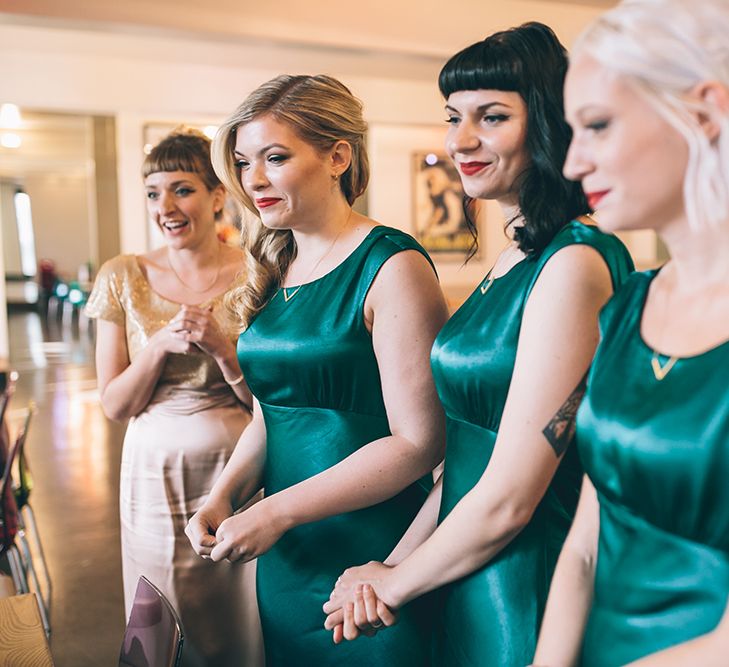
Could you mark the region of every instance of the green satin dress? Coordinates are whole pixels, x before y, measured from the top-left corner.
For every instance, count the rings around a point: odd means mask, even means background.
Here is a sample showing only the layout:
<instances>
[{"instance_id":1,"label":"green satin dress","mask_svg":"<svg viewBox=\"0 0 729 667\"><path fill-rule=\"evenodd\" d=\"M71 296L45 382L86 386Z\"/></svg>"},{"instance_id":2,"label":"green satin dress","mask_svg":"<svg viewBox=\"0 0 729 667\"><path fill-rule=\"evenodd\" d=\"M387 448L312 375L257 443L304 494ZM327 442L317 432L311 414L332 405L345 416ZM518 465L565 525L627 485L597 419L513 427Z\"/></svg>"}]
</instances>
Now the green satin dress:
<instances>
[{"instance_id":1,"label":"green satin dress","mask_svg":"<svg viewBox=\"0 0 729 667\"><path fill-rule=\"evenodd\" d=\"M610 270L614 288L621 284L633 268L629 253L618 239L574 220L561 229L542 254L527 257L485 289L487 282L483 283L451 318L436 339L431 358L436 385L447 416L447 443L440 520L444 519L465 494L473 488L485 470L494 447L514 367L522 318L526 301L543 267L558 250L573 244L588 244L600 253ZM582 474L576 448L569 448L546 494L528 525L504 550L482 568L442 589L443 617L435 664L445 666L522 667L531 661L554 567L575 511Z\"/></svg>"},{"instance_id":2,"label":"green satin dress","mask_svg":"<svg viewBox=\"0 0 729 667\"><path fill-rule=\"evenodd\" d=\"M251 390L261 404L267 432L267 457L263 482L268 496L328 469L368 443L391 434L383 400L380 376L371 338L364 321L364 300L381 266L394 254L411 249L427 254L408 234L381 225L374 228L346 260L325 276L300 288L287 289L288 302L280 289L240 337L237 350L240 364ZM388 501L357 511L335 516L289 530L271 550L258 559L257 585L267 664L283 667L323 667L330 665L417 667L429 664L430 612L427 601L419 601L404 608L398 625L370 639L333 645L331 633L323 628L325 617L322 608L342 570L355 564L384 560L409 526L428 494L427 484L415 483Z\"/></svg>"},{"instance_id":3,"label":"green satin dress","mask_svg":"<svg viewBox=\"0 0 729 667\"><path fill-rule=\"evenodd\" d=\"M583 644L583 664L591 667L618 666L714 630L723 615L729 591L729 341L702 354L679 360L662 380L657 380L651 366L653 352L641 338L640 325L648 288L656 272L635 273L601 313L601 339L588 382L588 391L578 414L578 446L586 470L597 491L600 504L600 532L593 604Z\"/></svg>"}]
</instances>

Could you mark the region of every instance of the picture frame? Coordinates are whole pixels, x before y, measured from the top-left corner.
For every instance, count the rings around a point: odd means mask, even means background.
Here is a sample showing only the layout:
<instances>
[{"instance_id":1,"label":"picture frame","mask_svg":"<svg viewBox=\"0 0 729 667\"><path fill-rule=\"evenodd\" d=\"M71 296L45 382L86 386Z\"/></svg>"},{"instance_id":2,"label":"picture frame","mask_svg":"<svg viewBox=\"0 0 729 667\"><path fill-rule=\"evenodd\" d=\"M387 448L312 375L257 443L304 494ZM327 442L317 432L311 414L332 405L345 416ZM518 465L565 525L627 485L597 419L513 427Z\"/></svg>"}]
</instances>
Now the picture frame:
<instances>
[{"instance_id":1,"label":"picture frame","mask_svg":"<svg viewBox=\"0 0 729 667\"><path fill-rule=\"evenodd\" d=\"M427 252L441 260L465 261L473 242L473 237L468 227L463 205L464 193L459 175L455 167L445 153L434 151L414 151L411 158L412 170L411 187L413 195L413 226L414 236ZM480 253L478 249L474 258L479 258Z\"/></svg>"}]
</instances>

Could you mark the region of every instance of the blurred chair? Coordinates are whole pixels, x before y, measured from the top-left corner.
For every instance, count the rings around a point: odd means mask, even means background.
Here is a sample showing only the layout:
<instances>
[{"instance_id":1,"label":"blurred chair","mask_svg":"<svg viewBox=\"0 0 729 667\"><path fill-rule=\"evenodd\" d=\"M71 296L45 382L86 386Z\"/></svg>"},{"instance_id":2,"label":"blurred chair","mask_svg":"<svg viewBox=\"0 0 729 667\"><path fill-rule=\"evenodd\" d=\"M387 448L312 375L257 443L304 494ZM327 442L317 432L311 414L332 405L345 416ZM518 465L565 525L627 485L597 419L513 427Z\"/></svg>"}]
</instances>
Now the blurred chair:
<instances>
[{"instance_id":1,"label":"blurred chair","mask_svg":"<svg viewBox=\"0 0 729 667\"><path fill-rule=\"evenodd\" d=\"M25 452L25 445L29 423L29 419L35 412L35 405L32 401L28 408L29 414L24 427L24 437L16 457L17 477L14 481L13 488L18 514L18 529L16 538L19 549L23 556L26 573L30 575L33 584L39 596L39 603L46 633L50 636L50 616L52 585L50 575L33 509L29 502L33 483ZM33 554L34 552L41 566L45 586L41 587Z\"/></svg>"},{"instance_id":2,"label":"blurred chair","mask_svg":"<svg viewBox=\"0 0 729 667\"><path fill-rule=\"evenodd\" d=\"M119 667L177 667L180 663L184 636L180 620L172 606L159 589L143 576L139 578L129 620L126 627L119 658Z\"/></svg>"},{"instance_id":3,"label":"blurred chair","mask_svg":"<svg viewBox=\"0 0 729 667\"><path fill-rule=\"evenodd\" d=\"M0 599L0 667L53 667L53 662L50 651L47 638L43 630L36 596L25 594Z\"/></svg>"},{"instance_id":4,"label":"blurred chair","mask_svg":"<svg viewBox=\"0 0 729 667\"><path fill-rule=\"evenodd\" d=\"M18 549L15 542L18 529L18 513L12 486L11 471L22 443L21 438L25 436L22 432L12 445L8 446L9 441L7 429L3 421L0 425L2 431L0 451L0 462L2 469L2 476L0 480L0 557L6 556L16 592L21 593L28 593L28 587ZM3 393L0 409L3 417L12 391L12 386Z\"/></svg>"},{"instance_id":5,"label":"blurred chair","mask_svg":"<svg viewBox=\"0 0 729 667\"><path fill-rule=\"evenodd\" d=\"M50 635L49 607L50 601L50 587L47 588L47 598L43 595L31 553L30 546L25 533L25 525L16 501L16 487L13 483L12 474L13 466L23 451L31 419L34 413L34 405L30 405L25 420L18 433L6 459L0 484L0 556L6 554L16 592L20 594L31 592L29 583L31 583L37 596L40 615L46 634ZM48 573L46 568L46 578Z\"/></svg>"}]
</instances>

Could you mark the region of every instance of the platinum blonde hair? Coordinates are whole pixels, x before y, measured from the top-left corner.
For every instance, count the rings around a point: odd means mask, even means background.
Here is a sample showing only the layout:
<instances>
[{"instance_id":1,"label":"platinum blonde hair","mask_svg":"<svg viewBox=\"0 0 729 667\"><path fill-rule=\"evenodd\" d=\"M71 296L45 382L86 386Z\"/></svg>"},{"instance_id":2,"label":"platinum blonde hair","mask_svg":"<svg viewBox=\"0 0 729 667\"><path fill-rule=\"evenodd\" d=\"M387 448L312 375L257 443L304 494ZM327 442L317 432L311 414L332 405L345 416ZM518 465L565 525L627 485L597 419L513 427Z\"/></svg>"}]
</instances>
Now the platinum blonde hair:
<instances>
[{"instance_id":1,"label":"platinum blonde hair","mask_svg":"<svg viewBox=\"0 0 729 667\"><path fill-rule=\"evenodd\" d=\"M729 87L729 0L624 0L620 5L600 16L584 30L573 47L573 55L580 53L588 54L607 68L625 77L688 142L689 159L684 180L684 201L689 224L695 230L724 223L729 217L729 114L708 103L701 104L688 99L686 94L700 82L715 81ZM697 122L696 112L705 113L720 125L719 137L714 141L710 140Z\"/></svg>"},{"instance_id":2,"label":"platinum blonde hair","mask_svg":"<svg viewBox=\"0 0 729 667\"><path fill-rule=\"evenodd\" d=\"M230 293L226 300L228 307L246 328L279 287L296 253L295 240L290 230L273 230L264 226L252 201L243 188L234 153L238 128L266 114L290 126L298 136L322 154L329 150L339 141L346 141L352 148L351 164L338 179L342 194L350 205L365 191L369 177L369 166L365 143L367 129L361 102L338 80L327 75L305 76L280 75L255 89L219 128L212 145L212 162L216 172L230 194L253 214L244 219L240 241L247 259L248 278L246 284Z\"/></svg>"}]
</instances>

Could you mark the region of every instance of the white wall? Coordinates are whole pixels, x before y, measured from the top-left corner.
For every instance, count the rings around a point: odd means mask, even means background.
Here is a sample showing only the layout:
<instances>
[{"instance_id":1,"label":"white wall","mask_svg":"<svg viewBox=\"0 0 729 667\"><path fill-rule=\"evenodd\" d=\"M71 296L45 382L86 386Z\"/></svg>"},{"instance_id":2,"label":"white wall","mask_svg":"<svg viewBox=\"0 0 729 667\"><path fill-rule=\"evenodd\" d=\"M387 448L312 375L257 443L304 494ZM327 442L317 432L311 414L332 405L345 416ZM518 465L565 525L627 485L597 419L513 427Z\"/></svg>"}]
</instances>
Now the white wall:
<instances>
[{"instance_id":1,"label":"white wall","mask_svg":"<svg viewBox=\"0 0 729 667\"><path fill-rule=\"evenodd\" d=\"M68 279L75 279L79 266L90 261L95 264L94 250L89 233L90 220L94 217L89 202L92 195L89 178L84 174L72 173L68 174L53 173L44 175L36 174L24 178L24 190L30 195L34 222L36 253L38 260L49 259L54 261L58 273Z\"/></svg>"}]
</instances>

